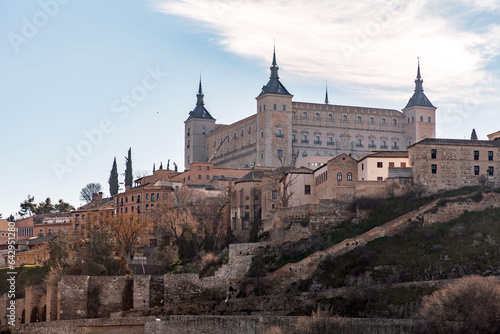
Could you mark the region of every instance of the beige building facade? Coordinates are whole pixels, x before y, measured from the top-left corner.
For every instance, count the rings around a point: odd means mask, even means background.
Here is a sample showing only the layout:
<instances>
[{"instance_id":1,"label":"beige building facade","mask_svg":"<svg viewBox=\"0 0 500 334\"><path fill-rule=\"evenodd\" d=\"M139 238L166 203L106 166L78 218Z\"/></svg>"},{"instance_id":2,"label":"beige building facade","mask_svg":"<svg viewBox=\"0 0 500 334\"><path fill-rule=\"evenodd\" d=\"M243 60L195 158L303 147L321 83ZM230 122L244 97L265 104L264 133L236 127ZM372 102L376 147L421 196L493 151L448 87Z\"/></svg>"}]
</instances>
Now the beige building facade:
<instances>
[{"instance_id":1,"label":"beige building facade","mask_svg":"<svg viewBox=\"0 0 500 334\"><path fill-rule=\"evenodd\" d=\"M414 181L423 185L428 191L433 192L443 189L456 189L461 187L478 185L482 183L487 183L498 186L499 182L498 174L500 170L500 141L468 140L446 139L425 139L409 147L409 156L411 161L413 177Z\"/></svg>"},{"instance_id":2,"label":"beige building facade","mask_svg":"<svg viewBox=\"0 0 500 334\"><path fill-rule=\"evenodd\" d=\"M358 180L363 181L382 181L387 179L390 175L389 170L392 168L410 168L411 166L409 156L407 151L396 151L394 152L376 152L366 156L358 161Z\"/></svg>"},{"instance_id":3,"label":"beige building facade","mask_svg":"<svg viewBox=\"0 0 500 334\"><path fill-rule=\"evenodd\" d=\"M358 159L375 151L407 151L407 147L422 139L435 137L435 108L423 92L423 81L418 67L414 93L403 110L336 105L329 103L327 93L324 103L310 103L293 101L293 97L279 79L278 69L274 53L269 80L257 98L257 110L255 114L229 125L216 124L215 120L205 107L200 83L196 106L185 123L185 168L193 162L210 162L219 167L240 168L250 168L254 166L267 166L271 167L288 166L292 160L298 165L307 166L300 161L312 157L333 157L344 153Z\"/></svg>"}]
</instances>

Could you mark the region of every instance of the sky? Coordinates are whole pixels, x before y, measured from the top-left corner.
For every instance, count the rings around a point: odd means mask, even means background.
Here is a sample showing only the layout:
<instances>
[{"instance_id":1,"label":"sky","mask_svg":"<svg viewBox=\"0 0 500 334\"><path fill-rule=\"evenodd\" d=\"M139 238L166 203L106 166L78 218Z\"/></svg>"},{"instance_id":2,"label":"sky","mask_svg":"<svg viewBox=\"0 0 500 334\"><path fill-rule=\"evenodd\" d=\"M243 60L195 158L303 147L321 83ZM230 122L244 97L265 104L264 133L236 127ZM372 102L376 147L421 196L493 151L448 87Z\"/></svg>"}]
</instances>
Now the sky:
<instances>
[{"instance_id":1,"label":"sky","mask_svg":"<svg viewBox=\"0 0 500 334\"><path fill-rule=\"evenodd\" d=\"M252 0L42 0L36 1L2 0L0 5L0 212L4 218L19 211L19 204L31 194L38 203L50 197L54 203L60 199L80 207L79 192L87 183L101 183L105 196L109 195L108 178L115 156L120 174L124 174L126 153L131 147L134 175L150 174L154 165L176 162L183 171L184 122L195 105L199 79L201 74L206 107L218 123L229 124L256 112L256 97L268 79L274 45L280 72L280 79L296 101L323 103L327 84L330 103L402 110L413 93L418 57L426 95L437 108L437 138L469 138L474 127L480 139L487 139L486 135L500 130L498 103L500 99L500 2L493 0L400 1L396 0L321 1L293 0L272 1Z\"/></svg>"}]
</instances>

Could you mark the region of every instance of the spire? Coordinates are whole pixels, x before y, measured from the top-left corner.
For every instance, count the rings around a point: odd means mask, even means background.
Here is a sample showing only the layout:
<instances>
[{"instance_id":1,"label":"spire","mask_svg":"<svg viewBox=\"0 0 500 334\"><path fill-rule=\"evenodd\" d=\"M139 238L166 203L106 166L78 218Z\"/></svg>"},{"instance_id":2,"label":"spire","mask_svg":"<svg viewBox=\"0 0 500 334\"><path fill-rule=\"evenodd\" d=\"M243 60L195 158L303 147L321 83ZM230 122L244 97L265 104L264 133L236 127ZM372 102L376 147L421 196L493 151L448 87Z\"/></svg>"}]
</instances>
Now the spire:
<instances>
[{"instance_id":1,"label":"spire","mask_svg":"<svg viewBox=\"0 0 500 334\"><path fill-rule=\"evenodd\" d=\"M407 108L415 106L434 107L427 97L425 96L423 88L423 81L421 77L420 66L419 58L418 57L417 76L415 80L415 88L413 96L410 99L408 103L405 108Z\"/></svg>"},{"instance_id":2,"label":"spire","mask_svg":"<svg viewBox=\"0 0 500 334\"><path fill-rule=\"evenodd\" d=\"M471 135L471 140L475 141L479 140L478 139L475 129L473 129Z\"/></svg>"},{"instance_id":3,"label":"spire","mask_svg":"<svg viewBox=\"0 0 500 334\"><path fill-rule=\"evenodd\" d=\"M197 105L204 105L204 95L202 91L201 75L200 74L199 88L197 96Z\"/></svg>"},{"instance_id":4,"label":"spire","mask_svg":"<svg viewBox=\"0 0 500 334\"><path fill-rule=\"evenodd\" d=\"M277 65L276 59L275 46L273 49L273 60L271 68L270 66L271 72L270 80L271 79L279 79L278 72L279 68Z\"/></svg>"},{"instance_id":5,"label":"spire","mask_svg":"<svg viewBox=\"0 0 500 334\"><path fill-rule=\"evenodd\" d=\"M328 93L327 85L326 83L326 87L325 100L325 104L329 104Z\"/></svg>"}]
</instances>

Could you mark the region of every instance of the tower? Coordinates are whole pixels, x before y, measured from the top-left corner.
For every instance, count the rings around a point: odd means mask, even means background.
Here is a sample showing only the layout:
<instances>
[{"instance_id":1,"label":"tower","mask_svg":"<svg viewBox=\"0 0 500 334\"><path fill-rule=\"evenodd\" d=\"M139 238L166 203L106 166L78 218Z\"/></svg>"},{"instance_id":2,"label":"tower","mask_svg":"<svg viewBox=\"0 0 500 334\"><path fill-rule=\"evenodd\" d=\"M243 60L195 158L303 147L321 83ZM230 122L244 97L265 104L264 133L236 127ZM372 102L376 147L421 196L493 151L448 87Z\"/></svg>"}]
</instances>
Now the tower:
<instances>
[{"instance_id":1,"label":"tower","mask_svg":"<svg viewBox=\"0 0 500 334\"><path fill-rule=\"evenodd\" d=\"M420 72L420 65L418 61L417 76L415 80L415 90L413 95L404 109L402 110L405 116L405 128L407 143L407 147L425 138L435 138L436 129L435 128L436 121L435 116L435 112L437 108L433 106L429 99L425 96L423 89L423 81Z\"/></svg>"},{"instance_id":2,"label":"tower","mask_svg":"<svg viewBox=\"0 0 500 334\"><path fill-rule=\"evenodd\" d=\"M213 132L215 125L215 120L204 106L204 95L202 91L201 77L200 76L199 88L197 98L196 107L189 113L189 117L185 122L185 160L184 162L185 168L189 168L190 164L196 161L201 162L207 161L206 150L206 134Z\"/></svg>"},{"instance_id":3,"label":"tower","mask_svg":"<svg viewBox=\"0 0 500 334\"><path fill-rule=\"evenodd\" d=\"M276 54L274 49L270 78L267 84L263 86L261 93L256 97L257 103L257 156L256 163L263 166L271 166L275 167L289 164L292 159L292 142L291 138L292 130L292 119L291 115L292 109L292 96L280 81L278 73L279 68L276 61Z\"/></svg>"}]
</instances>

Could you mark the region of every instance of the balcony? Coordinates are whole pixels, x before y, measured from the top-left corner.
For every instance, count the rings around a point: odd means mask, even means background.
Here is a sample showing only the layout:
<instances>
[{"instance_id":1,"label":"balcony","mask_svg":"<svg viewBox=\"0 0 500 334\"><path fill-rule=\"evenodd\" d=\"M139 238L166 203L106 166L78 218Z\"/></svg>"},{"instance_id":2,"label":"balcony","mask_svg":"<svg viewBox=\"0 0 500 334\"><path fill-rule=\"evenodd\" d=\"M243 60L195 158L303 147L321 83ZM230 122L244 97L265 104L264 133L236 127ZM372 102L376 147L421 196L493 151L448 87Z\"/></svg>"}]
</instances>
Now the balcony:
<instances>
[{"instance_id":1,"label":"balcony","mask_svg":"<svg viewBox=\"0 0 500 334\"><path fill-rule=\"evenodd\" d=\"M309 142L309 140L305 139L307 140L302 139L301 142L301 143L308 144Z\"/></svg>"},{"instance_id":2,"label":"balcony","mask_svg":"<svg viewBox=\"0 0 500 334\"><path fill-rule=\"evenodd\" d=\"M315 139L314 144L322 144L322 141L320 140L316 140Z\"/></svg>"},{"instance_id":3,"label":"balcony","mask_svg":"<svg viewBox=\"0 0 500 334\"><path fill-rule=\"evenodd\" d=\"M282 134L278 133L277 132L276 137L281 138L283 138L285 136L281 133Z\"/></svg>"},{"instance_id":4,"label":"balcony","mask_svg":"<svg viewBox=\"0 0 500 334\"><path fill-rule=\"evenodd\" d=\"M329 141L328 140L327 145L329 145L333 146L334 144L334 142L333 141Z\"/></svg>"},{"instance_id":5,"label":"balcony","mask_svg":"<svg viewBox=\"0 0 500 334\"><path fill-rule=\"evenodd\" d=\"M297 141L297 139L292 139L292 143L296 143Z\"/></svg>"},{"instance_id":6,"label":"balcony","mask_svg":"<svg viewBox=\"0 0 500 334\"><path fill-rule=\"evenodd\" d=\"M394 150L399 150L399 146L392 146L391 148Z\"/></svg>"}]
</instances>

